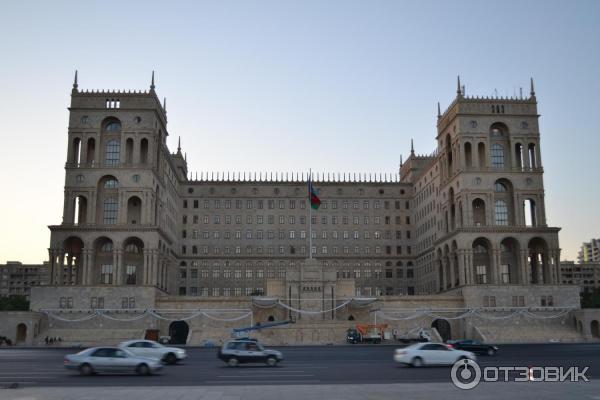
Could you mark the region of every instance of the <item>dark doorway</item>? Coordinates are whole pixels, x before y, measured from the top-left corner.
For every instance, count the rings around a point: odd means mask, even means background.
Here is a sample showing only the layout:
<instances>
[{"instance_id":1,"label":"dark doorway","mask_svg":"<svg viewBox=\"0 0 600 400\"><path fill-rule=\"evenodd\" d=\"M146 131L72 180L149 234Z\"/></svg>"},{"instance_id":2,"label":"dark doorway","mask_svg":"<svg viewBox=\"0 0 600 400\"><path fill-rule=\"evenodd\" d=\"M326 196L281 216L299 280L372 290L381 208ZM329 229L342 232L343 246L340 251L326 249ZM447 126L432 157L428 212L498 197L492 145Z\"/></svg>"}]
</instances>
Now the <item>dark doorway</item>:
<instances>
[{"instance_id":1,"label":"dark doorway","mask_svg":"<svg viewBox=\"0 0 600 400\"><path fill-rule=\"evenodd\" d=\"M451 339L451 327L448 321L443 319L435 319L432 324L431 327L436 329L444 342L445 342L450 339Z\"/></svg>"},{"instance_id":2,"label":"dark doorway","mask_svg":"<svg viewBox=\"0 0 600 400\"><path fill-rule=\"evenodd\" d=\"M27 337L27 328L25 324L21 323L17 325L16 342L18 344L25 342Z\"/></svg>"},{"instance_id":3,"label":"dark doorway","mask_svg":"<svg viewBox=\"0 0 600 400\"><path fill-rule=\"evenodd\" d=\"M170 324L169 329L169 336L171 337L170 344L186 344L189 331L189 325L184 321L175 321Z\"/></svg>"},{"instance_id":4,"label":"dark doorway","mask_svg":"<svg viewBox=\"0 0 600 400\"><path fill-rule=\"evenodd\" d=\"M598 321L596 320L595 320L591 322L591 333L594 338L600 338L600 325Z\"/></svg>"}]
</instances>

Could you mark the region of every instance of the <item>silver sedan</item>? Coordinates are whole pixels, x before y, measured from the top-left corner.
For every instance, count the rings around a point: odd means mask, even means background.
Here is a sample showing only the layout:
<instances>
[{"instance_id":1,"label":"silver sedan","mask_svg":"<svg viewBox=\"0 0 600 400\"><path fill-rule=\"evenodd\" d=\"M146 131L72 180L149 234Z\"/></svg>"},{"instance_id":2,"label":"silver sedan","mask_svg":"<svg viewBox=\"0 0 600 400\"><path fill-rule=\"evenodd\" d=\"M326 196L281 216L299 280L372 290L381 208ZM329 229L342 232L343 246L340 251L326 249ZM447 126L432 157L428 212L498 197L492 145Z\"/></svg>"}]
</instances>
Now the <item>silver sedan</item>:
<instances>
[{"instance_id":1,"label":"silver sedan","mask_svg":"<svg viewBox=\"0 0 600 400\"><path fill-rule=\"evenodd\" d=\"M127 350L114 347L94 347L82 351L78 353L65 356L64 361L64 365L67 369L79 371L83 375L91 375L99 372L118 373L136 373L140 375L149 375L159 370L162 366L159 360L141 357L135 355Z\"/></svg>"}]
</instances>

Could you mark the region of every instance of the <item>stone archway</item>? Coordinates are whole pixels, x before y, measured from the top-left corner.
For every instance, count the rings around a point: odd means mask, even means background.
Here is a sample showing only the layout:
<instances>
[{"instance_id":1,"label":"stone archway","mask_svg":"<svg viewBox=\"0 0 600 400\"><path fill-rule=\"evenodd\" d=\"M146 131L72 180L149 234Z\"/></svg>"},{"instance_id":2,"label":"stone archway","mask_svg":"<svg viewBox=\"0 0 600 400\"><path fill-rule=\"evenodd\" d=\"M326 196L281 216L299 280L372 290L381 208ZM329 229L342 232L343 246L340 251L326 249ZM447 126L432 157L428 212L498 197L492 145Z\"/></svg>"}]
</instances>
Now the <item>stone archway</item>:
<instances>
[{"instance_id":1,"label":"stone archway","mask_svg":"<svg viewBox=\"0 0 600 400\"><path fill-rule=\"evenodd\" d=\"M169 336L171 337L170 344L186 344L189 331L189 325L185 321L176 321L172 322L169 326Z\"/></svg>"},{"instance_id":2,"label":"stone archway","mask_svg":"<svg viewBox=\"0 0 600 400\"><path fill-rule=\"evenodd\" d=\"M27 338L27 328L26 324L22 323L21 323L17 325L16 332L16 344L21 344L25 342Z\"/></svg>"},{"instance_id":3,"label":"stone archway","mask_svg":"<svg viewBox=\"0 0 600 400\"><path fill-rule=\"evenodd\" d=\"M437 319L432 322L432 323L431 327L436 329L442 339L442 341L446 342L447 340L451 339L451 327L448 321L444 319Z\"/></svg>"},{"instance_id":4,"label":"stone archway","mask_svg":"<svg viewBox=\"0 0 600 400\"><path fill-rule=\"evenodd\" d=\"M598 320L593 320L590 325L591 333L592 337L596 338L600 338L600 324Z\"/></svg>"}]
</instances>

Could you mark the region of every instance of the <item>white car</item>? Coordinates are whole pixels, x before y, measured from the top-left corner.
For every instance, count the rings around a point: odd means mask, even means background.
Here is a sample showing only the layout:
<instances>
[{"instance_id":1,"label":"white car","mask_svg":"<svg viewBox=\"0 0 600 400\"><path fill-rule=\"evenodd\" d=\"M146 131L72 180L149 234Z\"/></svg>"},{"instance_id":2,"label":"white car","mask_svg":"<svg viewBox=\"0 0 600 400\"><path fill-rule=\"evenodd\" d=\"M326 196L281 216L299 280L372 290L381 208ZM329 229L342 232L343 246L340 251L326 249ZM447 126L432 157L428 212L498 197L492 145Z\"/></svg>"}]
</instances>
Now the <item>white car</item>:
<instances>
[{"instance_id":1,"label":"white car","mask_svg":"<svg viewBox=\"0 0 600 400\"><path fill-rule=\"evenodd\" d=\"M442 343L418 343L401 349L396 349L394 355L394 361L415 367L420 367L426 365L451 365L462 359L467 359L476 360L476 356L470 352L454 349Z\"/></svg>"},{"instance_id":2,"label":"white car","mask_svg":"<svg viewBox=\"0 0 600 400\"><path fill-rule=\"evenodd\" d=\"M123 342L118 346L125 349L138 356L147 358L158 359L168 364L174 364L179 361L184 360L187 356L185 350L178 348L164 346L154 341L146 340L131 340L129 341Z\"/></svg>"}]
</instances>

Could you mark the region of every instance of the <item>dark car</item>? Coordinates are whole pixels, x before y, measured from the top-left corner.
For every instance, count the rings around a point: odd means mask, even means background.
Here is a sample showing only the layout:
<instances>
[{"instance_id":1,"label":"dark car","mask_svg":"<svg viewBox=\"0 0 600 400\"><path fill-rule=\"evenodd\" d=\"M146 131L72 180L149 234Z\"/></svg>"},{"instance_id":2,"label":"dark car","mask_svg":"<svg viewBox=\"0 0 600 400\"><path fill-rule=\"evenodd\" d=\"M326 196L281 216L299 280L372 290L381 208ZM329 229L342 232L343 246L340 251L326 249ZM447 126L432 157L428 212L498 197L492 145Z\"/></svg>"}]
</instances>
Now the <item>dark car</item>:
<instances>
[{"instance_id":1,"label":"dark car","mask_svg":"<svg viewBox=\"0 0 600 400\"><path fill-rule=\"evenodd\" d=\"M453 348L460 350L468 351L477 354L487 355L491 356L496 354L499 349L497 346L480 342L476 340L450 340L446 343Z\"/></svg>"},{"instance_id":2,"label":"dark car","mask_svg":"<svg viewBox=\"0 0 600 400\"><path fill-rule=\"evenodd\" d=\"M361 334L355 329L348 329L346 332L346 341L349 343L354 344L359 343L362 341Z\"/></svg>"},{"instance_id":3,"label":"dark car","mask_svg":"<svg viewBox=\"0 0 600 400\"><path fill-rule=\"evenodd\" d=\"M229 366L234 367L242 363L265 363L270 366L276 366L278 362L283 361L283 356L281 352L274 350L265 349L262 345L255 340L230 340L224 344L218 352L217 357L228 364Z\"/></svg>"}]
</instances>

